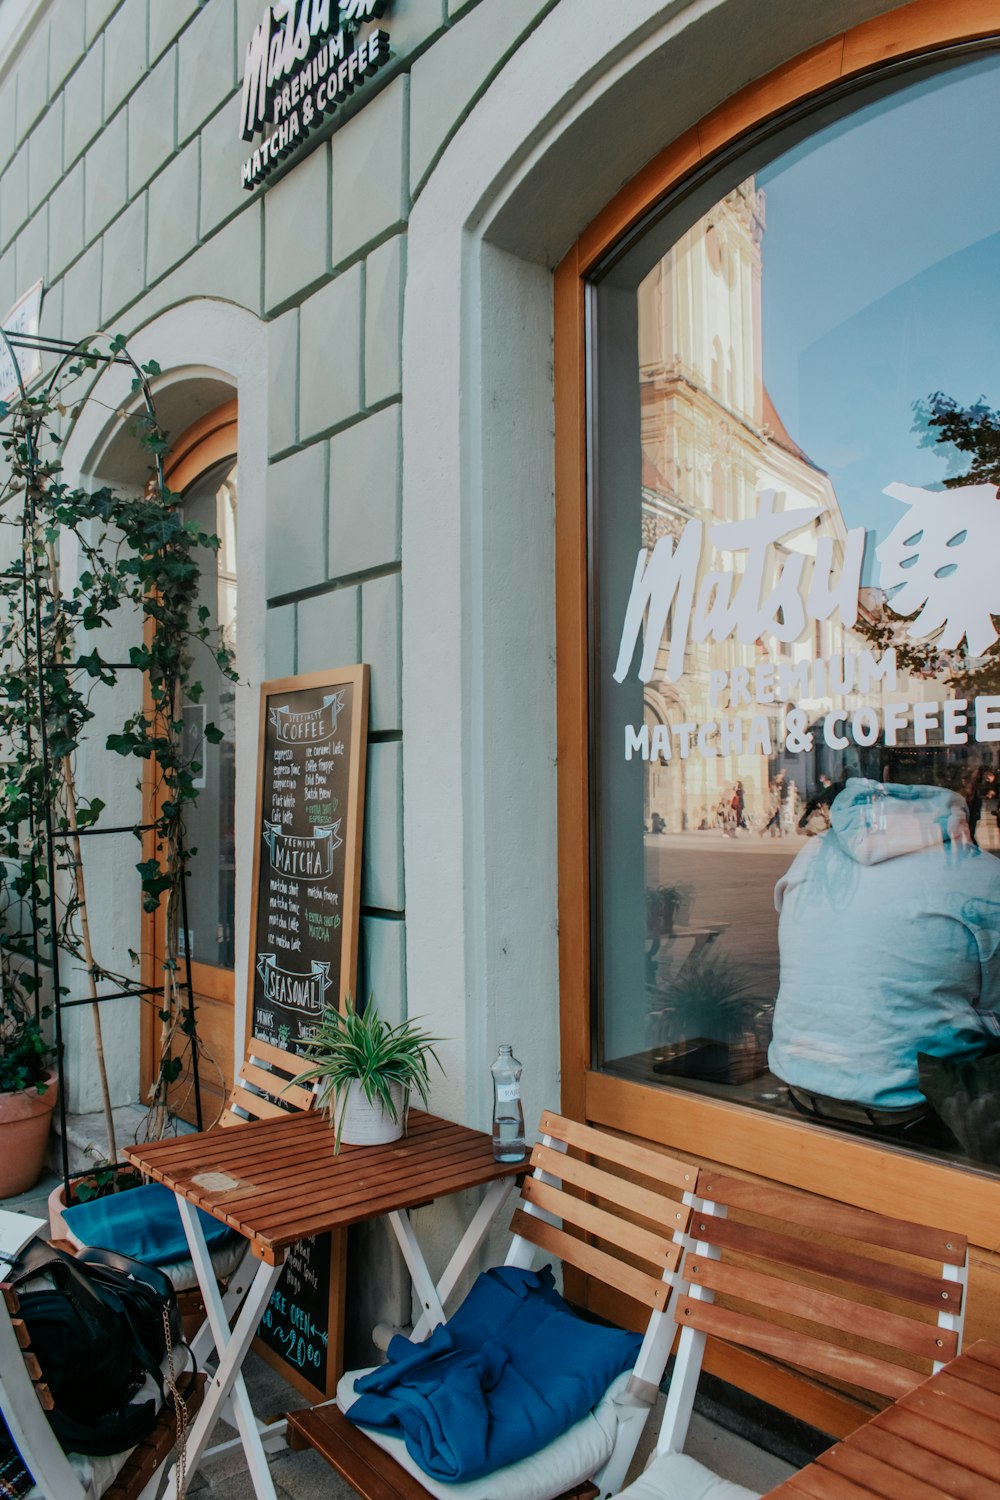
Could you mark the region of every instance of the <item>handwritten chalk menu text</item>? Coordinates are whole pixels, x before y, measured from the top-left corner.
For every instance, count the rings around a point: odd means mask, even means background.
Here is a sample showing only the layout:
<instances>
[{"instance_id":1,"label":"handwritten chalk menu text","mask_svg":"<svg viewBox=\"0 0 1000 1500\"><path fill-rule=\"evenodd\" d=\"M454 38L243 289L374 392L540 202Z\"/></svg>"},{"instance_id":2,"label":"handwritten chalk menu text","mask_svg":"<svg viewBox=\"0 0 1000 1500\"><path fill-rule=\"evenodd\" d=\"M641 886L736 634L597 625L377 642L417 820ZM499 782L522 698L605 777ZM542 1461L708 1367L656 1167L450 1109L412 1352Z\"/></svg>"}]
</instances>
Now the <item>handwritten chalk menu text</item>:
<instances>
[{"instance_id":1,"label":"handwritten chalk menu text","mask_svg":"<svg viewBox=\"0 0 1000 1500\"><path fill-rule=\"evenodd\" d=\"M265 683L262 689L248 1033L293 1053L313 1036L325 1006L355 994L364 771L367 723L368 668L359 666Z\"/></svg>"},{"instance_id":2,"label":"handwritten chalk menu text","mask_svg":"<svg viewBox=\"0 0 1000 1500\"><path fill-rule=\"evenodd\" d=\"M298 1375L297 1385L314 1388L318 1399L324 1399L328 1385L329 1328L331 1283L331 1261L329 1235L298 1242L288 1253L280 1278L273 1292L258 1329L257 1341L279 1356L282 1363Z\"/></svg>"}]
</instances>

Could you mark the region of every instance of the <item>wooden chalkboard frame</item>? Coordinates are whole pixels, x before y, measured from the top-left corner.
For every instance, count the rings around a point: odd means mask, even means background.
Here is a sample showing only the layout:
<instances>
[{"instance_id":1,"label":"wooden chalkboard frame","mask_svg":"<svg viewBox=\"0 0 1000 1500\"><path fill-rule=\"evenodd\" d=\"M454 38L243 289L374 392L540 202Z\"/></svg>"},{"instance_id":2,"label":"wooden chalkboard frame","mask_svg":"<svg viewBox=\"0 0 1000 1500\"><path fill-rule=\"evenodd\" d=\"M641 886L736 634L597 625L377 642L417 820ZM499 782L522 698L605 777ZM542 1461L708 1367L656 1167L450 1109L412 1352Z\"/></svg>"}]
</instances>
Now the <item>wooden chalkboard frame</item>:
<instances>
[{"instance_id":1,"label":"wooden chalkboard frame","mask_svg":"<svg viewBox=\"0 0 1000 1500\"><path fill-rule=\"evenodd\" d=\"M262 685L258 743L255 818L254 822L255 838L252 875L246 1010L246 1036L248 1048L254 1036L254 1002L256 975L257 933L261 887L261 852L263 837L265 773L265 754L268 744L268 715L271 699L349 686L353 689L353 709L347 753L349 757L348 797L341 824L344 847L345 876L343 896L341 961L335 994L340 1007L348 995L356 999L361 871L369 689L369 667L362 664L266 681Z\"/></svg>"},{"instance_id":2,"label":"wooden chalkboard frame","mask_svg":"<svg viewBox=\"0 0 1000 1500\"><path fill-rule=\"evenodd\" d=\"M338 1229L313 1241L323 1255L328 1257L328 1295L326 1301L326 1323L327 1337L325 1378L322 1384L315 1384L277 1349L266 1343L259 1333L253 1340L254 1353L315 1404L320 1404L336 1395L337 1384L344 1367L345 1300L348 1230ZM271 1298L286 1285L281 1277Z\"/></svg>"},{"instance_id":3,"label":"wooden chalkboard frame","mask_svg":"<svg viewBox=\"0 0 1000 1500\"><path fill-rule=\"evenodd\" d=\"M339 828L344 847L344 876L341 913L341 943L339 972L327 998L342 1007L348 995L356 999L360 913L361 873L369 691L369 666L362 664L266 681L261 686L258 746L246 1012L246 1051L252 1053L262 873L261 853L264 842L264 802L269 731L269 711L273 699L294 700L296 694L315 694L317 690L352 688L352 712L345 753L348 759L348 788ZM258 1336L253 1342L256 1353L315 1403L334 1396L343 1361L343 1318L347 1233L341 1229L316 1241L329 1258L326 1370L323 1384L316 1384Z\"/></svg>"}]
</instances>

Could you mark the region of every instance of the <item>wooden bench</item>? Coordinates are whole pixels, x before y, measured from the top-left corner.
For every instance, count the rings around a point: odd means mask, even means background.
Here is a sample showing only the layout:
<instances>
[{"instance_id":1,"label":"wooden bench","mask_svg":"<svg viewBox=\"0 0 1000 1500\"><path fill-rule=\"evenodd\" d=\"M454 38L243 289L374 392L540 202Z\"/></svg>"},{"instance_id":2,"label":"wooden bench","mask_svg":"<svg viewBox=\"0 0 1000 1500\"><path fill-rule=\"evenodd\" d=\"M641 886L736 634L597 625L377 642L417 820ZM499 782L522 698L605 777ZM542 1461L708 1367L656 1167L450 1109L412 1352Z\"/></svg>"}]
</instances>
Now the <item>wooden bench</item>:
<instances>
[{"instance_id":1,"label":"wooden bench","mask_svg":"<svg viewBox=\"0 0 1000 1500\"><path fill-rule=\"evenodd\" d=\"M866 1399L872 1412L905 1396L960 1352L967 1285L968 1247L965 1236L935 1226L892 1218L833 1200L703 1168L699 1171L684 1274L690 1290L678 1300L679 1345L653 1464L634 1489L635 1500L660 1492L682 1499L712 1477L683 1452L708 1337L820 1376L827 1385ZM809 1495L827 1495L822 1471L805 1485ZM718 1500L725 1500L726 1483L716 1480Z\"/></svg>"}]
</instances>

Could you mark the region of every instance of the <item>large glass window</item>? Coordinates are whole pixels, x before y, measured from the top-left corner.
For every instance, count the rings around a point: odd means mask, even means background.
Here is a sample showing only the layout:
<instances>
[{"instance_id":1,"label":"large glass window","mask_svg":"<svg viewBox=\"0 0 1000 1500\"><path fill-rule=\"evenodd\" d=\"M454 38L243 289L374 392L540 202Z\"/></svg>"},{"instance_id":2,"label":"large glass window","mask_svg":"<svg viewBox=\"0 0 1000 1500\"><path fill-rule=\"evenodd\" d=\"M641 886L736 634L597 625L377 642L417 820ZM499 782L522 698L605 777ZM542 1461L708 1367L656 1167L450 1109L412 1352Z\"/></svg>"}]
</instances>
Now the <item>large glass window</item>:
<instances>
[{"instance_id":1,"label":"large glass window","mask_svg":"<svg viewBox=\"0 0 1000 1500\"><path fill-rule=\"evenodd\" d=\"M196 703L185 703L183 711L188 754L202 767L198 775L199 797L185 816L188 844L198 852L191 862L188 901L188 936L193 961L232 971L235 960L235 697L232 684L213 668L199 673L204 688ZM237 468L232 458L226 458L198 478L184 494L184 518L220 540L219 550L203 559L198 605L208 611L204 621L236 658L236 594ZM214 723L224 736L217 744L204 738L206 723Z\"/></svg>"},{"instance_id":2,"label":"large glass window","mask_svg":"<svg viewBox=\"0 0 1000 1500\"><path fill-rule=\"evenodd\" d=\"M980 1165L1000 1167L1000 295L1000 164L991 152L1000 60L981 53L873 84L749 145L743 156L662 209L604 264L591 289L591 615L593 642L595 1062L606 1070L668 1088L687 1089Z\"/></svg>"}]
</instances>

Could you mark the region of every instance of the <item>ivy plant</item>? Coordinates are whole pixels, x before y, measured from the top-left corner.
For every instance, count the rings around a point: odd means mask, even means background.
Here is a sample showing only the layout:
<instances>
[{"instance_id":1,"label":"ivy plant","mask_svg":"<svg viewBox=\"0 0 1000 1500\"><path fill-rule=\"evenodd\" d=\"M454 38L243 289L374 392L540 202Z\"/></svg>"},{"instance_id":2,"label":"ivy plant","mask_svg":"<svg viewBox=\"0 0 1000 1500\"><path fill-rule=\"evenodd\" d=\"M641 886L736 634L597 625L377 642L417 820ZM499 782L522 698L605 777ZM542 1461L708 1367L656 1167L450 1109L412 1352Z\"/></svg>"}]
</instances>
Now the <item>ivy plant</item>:
<instances>
[{"instance_id":1,"label":"ivy plant","mask_svg":"<svg viewBox=\"0 0 1000 1500\"><path fill-rule=\"evenodd\" d=\"M185 814L198 795L200 764L184 753L182 706L203 696L198 670L206 659L211 669L235 680L232 660L197 600L201 563L219 547L219 539L186 520L180 498L163 483L163 458L170 444L155 417L149 381L161 372L155 362L135 366L121 337L103 355L89 342L63 362L45 388L0 408L4 465L0 490L0 772L0 909L7 913L0 939L2 978L0 1055L28 1057L42 1034L44 977L56 947L62 975L72 966L82 970L89 995L111 1162L118 1156L101 1034L101 985L140 993L138 972L113 973L94 952L89 914L98 900L128 901L127 887L88 896L83 832L100 824L105 804L77 784L77 752L86 738L100 734L95 696L118 685L124 674L141 674L143 694L100 694L103 703L142 701L109 731L102 708L104 748L127 764L152 768L154 821L134 826L142 857L133 861L136 903L151 913L165 906L165 960L155 999L160 1024L159 1067L150 1102L150 1134L161 1135L169 1116L169 1094L195 1044L180 954L180 894L193 851L185 836ZM108 360L131 363L134 411L116 413L144 451L149 477L140 494L86 487L61 466L64 437L88 396L72 401ZM128 621L132 633L126 664L109 645L112 624ZM204 739L218 743L223 731L208 723ZM0 1082L10 1074L0 1062Z\"/></svg>"}]
</instances>

